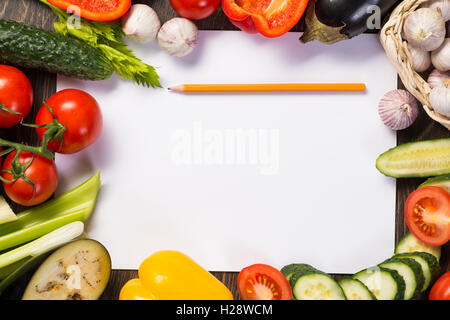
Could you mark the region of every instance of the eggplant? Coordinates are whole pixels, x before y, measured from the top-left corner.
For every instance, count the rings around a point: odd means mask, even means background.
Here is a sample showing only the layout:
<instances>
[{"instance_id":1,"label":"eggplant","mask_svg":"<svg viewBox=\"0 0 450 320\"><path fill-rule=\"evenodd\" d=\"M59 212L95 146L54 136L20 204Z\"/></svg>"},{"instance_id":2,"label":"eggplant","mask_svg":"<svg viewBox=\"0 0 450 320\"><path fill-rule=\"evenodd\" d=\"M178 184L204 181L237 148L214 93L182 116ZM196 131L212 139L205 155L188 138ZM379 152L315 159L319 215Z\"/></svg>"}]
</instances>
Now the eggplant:
<instances>
[{"instance_id":1,"label":"eggplant","mask_svg":"<svg viewBox=\"0 0 450 320\"><path fill-rule=\"evenodd\" d=\"M380 9L380 23L393 6L400 1L396 0L318 0L314 1L310 1L305 18L306 25L306 29L300 40L304 43L317 40L327 44L331 44L357 36L368 30L368 20L373 16L374 12L371 6L378 6Z\"/></svg>"}]
</instances>

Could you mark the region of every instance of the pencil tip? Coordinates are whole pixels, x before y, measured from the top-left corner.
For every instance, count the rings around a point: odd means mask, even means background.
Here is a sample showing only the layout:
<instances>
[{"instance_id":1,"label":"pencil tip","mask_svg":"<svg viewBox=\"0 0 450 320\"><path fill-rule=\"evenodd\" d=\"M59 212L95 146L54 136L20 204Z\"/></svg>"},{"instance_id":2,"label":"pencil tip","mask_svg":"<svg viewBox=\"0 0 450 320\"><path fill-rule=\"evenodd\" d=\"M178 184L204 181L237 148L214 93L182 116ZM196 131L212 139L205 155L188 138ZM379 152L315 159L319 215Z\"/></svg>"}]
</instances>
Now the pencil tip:
<instances>
[{"instance_id":1,"label":"pencil tip","mask_svg":"<svg viewBox=\"0 0 450 320\"><path fill-rule=\"evenodd\" d=\"M178 85L180 86L175 86L169 87L169 90L172 91L176 92L180 92L184 91L184 86L182 85Z\"/></svg>"}]
</instances>

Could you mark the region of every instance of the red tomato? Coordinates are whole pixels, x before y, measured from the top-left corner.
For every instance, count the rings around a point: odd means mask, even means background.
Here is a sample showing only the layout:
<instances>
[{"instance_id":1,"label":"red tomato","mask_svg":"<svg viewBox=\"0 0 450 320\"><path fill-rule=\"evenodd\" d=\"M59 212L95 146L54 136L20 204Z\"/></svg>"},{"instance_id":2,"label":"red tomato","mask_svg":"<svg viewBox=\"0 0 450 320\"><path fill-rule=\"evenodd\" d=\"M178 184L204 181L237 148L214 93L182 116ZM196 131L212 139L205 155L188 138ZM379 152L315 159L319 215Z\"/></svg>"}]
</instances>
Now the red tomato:
<instances>
[{"instance_id":1,"label":"red tomato","mask_svg":"<svg viewBox=\"0 0 450 320\"><path fill-rule=\"evenodd\" d=\"M170 0L171 5L175 11L183 17L190 19L196 20L205 18L213 14L217 9L221 1L222 0Z\"/></svg>"},{"instance_id":2,"label":"red tomato","mask_svg":"<svg viewBox=\"0 0 450 320\"><path fill-rule=\"evenodd\" d=\"M238 276L238 288L240 296L244 300L292 300L292 291L288 281L280 271L268 265L262 264L255 264L243 269Z\"/></svg>"},{"instance_id":3,"label":"red tomato","mask_svg":"<svg viewBox=\"0 0 450 320\"><path fill-rule=\"evenodd\" d=\"M413 192L408 198L405 205L405 219L411 233L417 238L426 244L433 246L442 246L450 240L450 194L443 189L436 187L424 187Z\"/></svg>"},{"instance_id":4,"label":"red tomato","mask_svg":"<svg viewBox=\"0 0 450 320\"><path fill-rule=\"evenodd\" d=\"M436 281L431 290L429 296L429 300L450 300L450 271L441 276L437 281Z\"/></svg>"},{"instance_id":5,"label":"red tomato","mask_svg":"<svg viewBox=\"0 0 450 320\"><path fill-rule=\"evenodd\" d=\"M17 113L17 114L6 111L0 112L0 128L6 128L11 127L17 124L28 115L32 107L33 99L33 90L30 82L24 73L17 68L5 65L0 65L0 104L9 109Z\"/></svg>"},{"instance_id":6,"label":"red tomato","mask_svg":"<svg viewBox=\"0 0 450 320\"><path fill-rule=\"evenodd\" d=\"M53 161L39 155L33 154L29 152L20 152L18 159L21 165L27 165L31 160L31 163L23 174L34 183L35 188L23 178L19 178L10 184L3 182L3 186L6 193L10 199L19 204L26 206L31 206L39 204L47 200L53 194L57 187L58 183L58 176L56 166ZM6 158L3 165L3 170L12 168L12 162L16 152L14 151L9 154ZM13 181L13 175L10 173L2 171L2 177L9 181Z\"/></svg>"},{"instance_id":7,"label":"red tomato","mask_svg":"<svg viewBox=\"0 0 450 320\"><path fill-rule=\"evenodd\" d=\"M54 94L40 109L37 115L35 125L45 125L53 122L53 117L46 105L51 107L57 120L67 128L63 134L63 141L61 147L59 139L55 139L47 145L50 150L66 154L75 153L87 147L96 141L101 134L103 123L101 111L97 101L90 95L83 91L75 89L65 89ZM39 139L42 141L44 132L48 129L44 128L36 128Z\"/></svg>"}]
</instances>

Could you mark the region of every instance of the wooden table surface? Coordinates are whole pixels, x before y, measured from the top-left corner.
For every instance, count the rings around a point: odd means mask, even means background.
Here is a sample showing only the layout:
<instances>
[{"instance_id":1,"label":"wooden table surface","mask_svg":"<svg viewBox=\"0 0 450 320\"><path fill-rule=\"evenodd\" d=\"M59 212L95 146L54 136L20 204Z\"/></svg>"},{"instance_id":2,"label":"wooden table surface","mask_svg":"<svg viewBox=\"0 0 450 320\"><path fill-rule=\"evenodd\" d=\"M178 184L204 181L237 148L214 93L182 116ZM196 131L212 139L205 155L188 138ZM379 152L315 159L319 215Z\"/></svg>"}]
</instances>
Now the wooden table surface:
<instances>
[{"instance_id":1,"label":"wooden table surface","mask_svg":"<svg viewBox=\"0 0 450 320\"><path fill-rule=\"evenodd\" d=\"M0 18L15 20L47 29L52 30L52 25L55 20L55 15L44 5L37 0L0 0ZM435 138L450 137L449 131L427 117L423 110L414 126L398 133L398 144ZM24 122L32 122L39 107L47 99L56 91L56 75L34 70L24 70L32 82L35 96L33 110ZM403 206L407 196L424 180L418 179L398 179L397 184L396 229L396 243L408 231L404 222L403 213ZM121 287L127 280L137 276L137 272L133 270L114 270L109 285L101 299L117 299ZM227 19L220 9L208 19L195 22L200 30L232 30L236 29ZM38 140L33 129L18 126L7 130L0 130L0 136L15 141L37 144ZM159 0L147 1L132 1L136 3L146 3L152 6L158 14L162 23L176 15L167 0ZM1 299L19 299L30 276L29 275L20 280L4 293ZM223 272L212 272L215 276L230 288L236 298L238 298L236 287L237 273ZM443 249L441 264L442 271L450 270L450 247L448 243ZM300 22L293 31L301 31L303 22ZM12 205L17 212L23 209L18 206ZM426 294L418 298L426 298ZM337 279L343 275L336 275ZM299 51L302 46L299 42ZM398 87L402 87L400 81ZM373 199L376 201L376 194Z\"/></svg>"}]
</instances>

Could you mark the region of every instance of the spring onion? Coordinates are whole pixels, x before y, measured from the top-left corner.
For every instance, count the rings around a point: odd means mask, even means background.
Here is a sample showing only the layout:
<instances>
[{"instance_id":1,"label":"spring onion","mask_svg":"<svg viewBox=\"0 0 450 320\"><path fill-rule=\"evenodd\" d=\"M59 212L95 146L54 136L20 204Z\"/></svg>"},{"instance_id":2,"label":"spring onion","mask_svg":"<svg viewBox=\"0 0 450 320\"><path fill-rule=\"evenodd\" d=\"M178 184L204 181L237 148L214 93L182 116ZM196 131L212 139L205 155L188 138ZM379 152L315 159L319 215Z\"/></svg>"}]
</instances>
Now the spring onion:
<instances>
[{"instance_id":1,"label":"spring onion","mask_svg":"<svg viewBox=\"0 0 450 320\"><path fill-rule=\"evenodd\" d=\"M4 198L0 196L0 224L2 224L8 222L13 221L17 219L17 217L12 210L9 205Z\"/></svg>"},{"instance_id":2,"label":"spring onion","mask_svg":"<svg viewBox=\"0 0 450 320\"><path fill-rule=\"evenodd\" d=\"M98 193L101 185L99 172L98 172L85 182L74 189L60 196L37 207L32 208L22 212L17 215L17 220L0 225L0 251L19 245L38 238L67 224L76 221L86 221L90 216L94 209Z\"/></svg>"}]
</instances>

